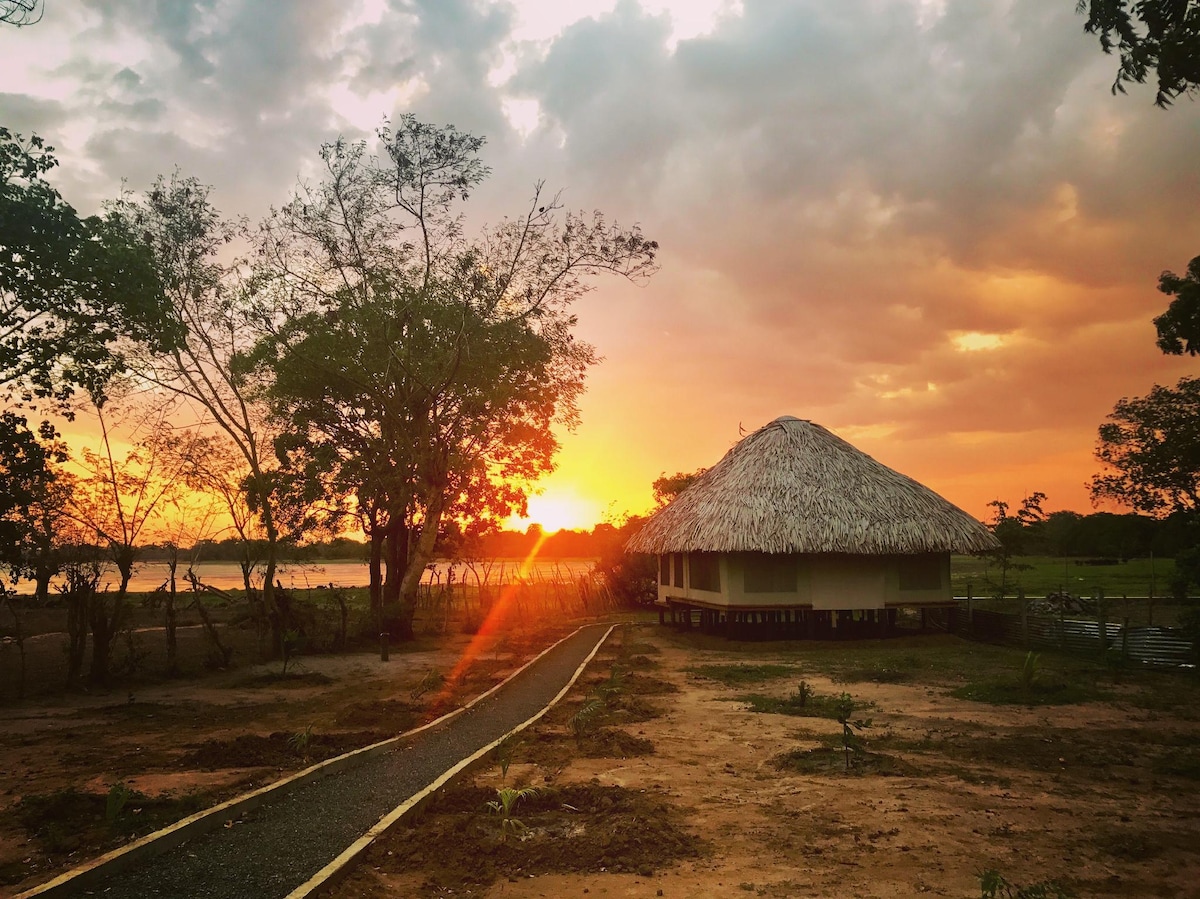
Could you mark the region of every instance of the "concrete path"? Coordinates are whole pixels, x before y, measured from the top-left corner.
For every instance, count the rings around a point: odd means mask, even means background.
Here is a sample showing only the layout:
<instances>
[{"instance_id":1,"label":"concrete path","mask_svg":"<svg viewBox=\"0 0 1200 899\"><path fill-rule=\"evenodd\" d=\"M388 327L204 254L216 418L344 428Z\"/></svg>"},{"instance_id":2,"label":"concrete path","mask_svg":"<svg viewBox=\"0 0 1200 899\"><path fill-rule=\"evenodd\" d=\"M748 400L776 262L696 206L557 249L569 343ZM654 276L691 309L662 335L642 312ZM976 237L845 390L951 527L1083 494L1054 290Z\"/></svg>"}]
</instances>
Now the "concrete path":
<instances>
[{"instance_id":1,"label":"concrete path","mask_svg":"<svg viewBox=\"0 0 1200 899\"><path fill-rule=\"evenodd\" d=\"M451 719L399 741L394 747L350 768L274 797L242 818L97 882L65 883L44 896L103 896L110 899L207 897L265 899L286 897L319 872L391 811L426 788L454 766L542 712L569 683L609 630L607 624L582 627L494 692Z\"/></svg>"}]
</instances>

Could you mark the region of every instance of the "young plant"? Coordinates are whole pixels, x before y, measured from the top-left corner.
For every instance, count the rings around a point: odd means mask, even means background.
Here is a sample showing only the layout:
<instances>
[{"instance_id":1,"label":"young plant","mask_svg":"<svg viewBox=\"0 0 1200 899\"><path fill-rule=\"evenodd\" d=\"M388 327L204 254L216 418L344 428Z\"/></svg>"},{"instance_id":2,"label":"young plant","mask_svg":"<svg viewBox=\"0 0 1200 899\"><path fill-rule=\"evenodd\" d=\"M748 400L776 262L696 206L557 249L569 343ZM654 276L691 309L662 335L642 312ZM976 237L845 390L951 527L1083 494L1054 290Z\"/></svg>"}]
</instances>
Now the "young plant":
<instances>
[{"instance_id":1,"label":"young plant","mask_svg":"<svg viewBox=\"0 0 1200 899\"><path fill-rule=\"evenodd\" d=\"M493 750L493 758L501 769L502 783L507 779L507 774L520 743L517 735L509 735L500 742Z\"/></svg>"},{"instance_id":2,"label":"young plant","mask_svg":"<svg viewBox=\"0 0 1200 899\"><path fill-rule=\"evenodd\" d=\"M499 816L502 841L506 843L510 833L514 834L522 832L527 829L524 823L513 816L516 807L521 800L537 795L537 789L530 787L518 789L506 787L496 789L497 799L488 802L487 807L495 814Z\"/></svg>"},{"instance_id":3,"label":"young plant","mask_svg":"<svg viewBox=\"0 0 1200 899\"><path fill-rule=\"evenodd\" d=\"M281 640L282 658L282 666L281 675L286 677L289 664L292 658L300 653L303 642L303 634L296 630L288 630L283 633Z\"/></svg>"},{"instance_id":4,"label":"young plant","mask_svg":"<svg viewBox=\"0 0 1200 899\"><path fill-rule=\"evenodd\" d=\"M125 783L121 782L111 786L106 799L105 818L106 822L110 827L114 825L129 800L133 796L133 792Z\"/></svg>"},{"instance_id":5,"label":"young plant","mask_svg":"<svg viewBox=\"0 0 1200 899\"><path fill-rule=\"evenodd\" d=\"M415 701L419 700L428 692L441 686L445 679L443 675L435 669L429 668L421 679L410 691L410 698Z\"/></svg>"},{"instance_id":6,"label":"young plant","mask_svg":"<svg viewBox=\"0 0 1200 899\"><path fill-rule=\"evenodd\" d=\"M606 703L623 690L625 685L625 673L620 667L614 666L608 679L596 688L595 693L602 703Z\"/></svg>"},{"instance_id":7,"label":"young plant","mask_svg":"<svg viewBox=\"0 0 1200 899\"><path fill-rule=\"evenodd\" d=\"M842 727L841 739L845 758L846 771L850 772L851 762L851 753L860 748L862 740L856 732L870 727L872 723L871 719L852 719L855 708L854 700L848 693L843 692L836 701L836 719Z\"/></svg>"},{"instance_id":8,"label":"young plant","mask_svg":"<svg viewBox=\"0 0 1200 899\"><path fill-rule=\"evenodd\" d=\"M303 731L298 731L292 734L288 739L288 745L296 754L307 761L312 738L313 725L309 724Z\"/></svg>"},{"instance_id":9,"label":"young plant","mask_svg":"<svg viewBox=\"0 0 1200 899\"><path fill-rule=\"evenodd\" d=\"M795 707L802 708L806 707L808 700L814 697L814 690L806 681L802 680L789 698L789 703Z\"/></svg>"},{"instance_id":10,"label":"young plant","mask_svg":"<svg viewBox=\"0 0 1200 899\"><path fill-rule=\"evenodd\" d=\"M593 698L583 703L579 710L570 718L568 723L577 743L581 744L588 735L594 732L598 725L598 718L604 707L603 699Z\"/></svg>"},{"instance_id":11,"label":"young plant","mask_svg":"<svg viewBox=\"0 0 1200 899\"><path fill-rule=\"evenodd\" d=\"M1029 651L1027 655L1021 671L1020 682L1022 693L1027 702L1031 702L1033 691L1036 685L1040 655Z\"/></svg>"}]
</instances>

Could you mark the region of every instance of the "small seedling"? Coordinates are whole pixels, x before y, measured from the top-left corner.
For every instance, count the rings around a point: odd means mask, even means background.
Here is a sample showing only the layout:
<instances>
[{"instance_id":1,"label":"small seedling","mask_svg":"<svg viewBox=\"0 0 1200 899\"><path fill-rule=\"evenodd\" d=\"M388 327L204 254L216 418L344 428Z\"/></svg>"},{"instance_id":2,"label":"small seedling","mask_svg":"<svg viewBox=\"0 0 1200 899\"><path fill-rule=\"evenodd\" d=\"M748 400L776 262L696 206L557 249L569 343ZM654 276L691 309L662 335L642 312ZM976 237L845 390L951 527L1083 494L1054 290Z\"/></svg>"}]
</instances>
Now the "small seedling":
<instances>
[{"instance_id":1,"label":"small seedling","mask_svg":"<svg viewBox=\"0 0 1200 899\"><path fill-rule=\"evenodd\" d=\"M110 826L114 825L129 800L133 796L133 792L125 783L121 782L111 786L107 796L105 812L106 823Z\"/></svg>"},{"instance_id":2,"label":"small seedling","mask_svg":"<svg viewBox=\"0 0 1200 899\"><path fill-rule=\"evenodd\" d=\"M282 665L281 676L286 676L289 664L293 657L299 654L302 647L304 638L302 633L296 630L288 630L283 633L281 640L282 660Z\"/></svg>"},{"instance_id":3,"label":"small seedling","mask_svg":"<svg viewBox=\"0 0 1200 899\"><path fill-rule=\"evenodd\" d=\"M802 680L789 698L789 703L795 707L804 708L807 704L808 700L814 696L814 690L807 682Z\"/></svg>"},{"instance_id":4,"label":"small seedling","mask_svg":"<svg viewBox=\"0 0 1200 899\"><path fill-rule=\"evenodd\" d=\"M492 812L500 817L500 826L502 837L502 841L506 842L510 833L517 834L527 829L524 823L512 815L520 800L538 795L537 790L532 787L517 789L506 787L496 789L497 799L488 802L487 806Z\"/></svg>"},{"instance_id":5,"label":"small seedling","mask_svg":"<svg viewBox=\"0 0 1200 899\"><path fill-rule=\"evenodd\" d=\"M1031 650L1027 655L1021 671L1020 681L1022 692L1028 702L1032 697L1032 693L1036 684L1038 673L1038 663L1040 658L1040 654L1034 654Z\"/></svg>"},{"instance_id":6,"label":"small seedling","mask_svg":"<svg viewBox=\"0 0 1200 899\"><path fill-rule=\"evenodd\" d=\"M501 769L502 783L507 779L507 774L520 743L516 735L509 735L500 742L493 750L493 758Z\"/></svg>"},{"instance_id":7,"label":"small seedling","mask_svg":"<svg viewBox=\"0 0 1200 899\"><path fill-rule=\"evenodd\" d=\"M581 744L584 738L594 731L598 724L598 718L605 705L602 699L592 698L583 703L579 710L570 718L568 723L577 743Z\"/></svg>"},{"instance_id":8,"label":"small seedling","mask_svg":"<svg viewBox=\"0 0 1200 899\"><path fill-rule=\"evenodd\" d=\"M292 734L288 739L288 745L296 754L307 760L309 748L312 741L313 724L309 724L303 731L298 731Z\"/></svg>"},{"instance_id":9,"label":"small seedling","mask_svg":"<svg viewBox=\"0 0 1200 899\"><path fill-rule=\"evenodd\" d=\"M410 698L416 701L420 699L428 692L441 686L445 680L442 674L435 669L429 668L421 679L410 691Z\"/></svg>"},{"instance_id":10,"label":"small seedling","mask_svg":"<svg viewBox=\"0 0 1200 899\"><path fill-rule=\"evenodd\" d=\"M872 723L871 719L851 719L856 705L853 699L848 693L843 692L836 701L836 719L842 727L841 739L845 758L846 771L849 772L851 764L851 753L861 747L861 738L857 735L857 731L870 727Z\"/></svg>"},{"instance_id":11,"label":"small seedling","mask_svg":"<svg viewBox=\"0 0 1200 899\"><path fill-rule=\"evenodd\" d=\"M614 666L608 679L596 687L595 693L602 702L606 703L623 690L625 685L625 674L623 670L616 666Z\"/></svg>"}]
</instances>

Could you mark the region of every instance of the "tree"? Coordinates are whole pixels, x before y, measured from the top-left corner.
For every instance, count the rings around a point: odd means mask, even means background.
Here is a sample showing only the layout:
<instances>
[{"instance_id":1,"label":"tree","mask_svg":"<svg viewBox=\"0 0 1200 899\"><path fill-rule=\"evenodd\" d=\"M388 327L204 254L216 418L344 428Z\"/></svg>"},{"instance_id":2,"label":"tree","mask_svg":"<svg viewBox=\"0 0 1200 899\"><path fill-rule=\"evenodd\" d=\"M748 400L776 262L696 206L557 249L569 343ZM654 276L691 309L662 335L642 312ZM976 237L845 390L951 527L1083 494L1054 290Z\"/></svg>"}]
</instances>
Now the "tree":
<instances>
[{"instance_id":1,"label":"tree","mask_svg":"<svg viewBox=\"0 0 1200 899\"><path fill-rule=\"evenodd\" d=\"M36 135L27 140L0 126L0 391L5 391L9 402L51 401L63 408L78 386L102 398L105 384L124 367L124 358L112 348L118 337L129 336L159 347L171 345L176 332L165 319L163 294L150 253L118 215L82 218L43 177L57 165L51 149Z\"/></svg>"},{"instance_id":2,"label":"tree","mask_svg":"<svg viewBox=\"0 0 1200 899\"><path fill-rule=\"evenodd\" d=\"M1127 83L1144 83L1153 71L1157 76L1156 105L1165 109L1177 96L1194 93L1200 86L1200 2L1194 0L1102 0L1077 0L1077 11L1089 14L1084 27L1088 33L1097 34L1104 53L1119 52L1120 64L1112 89L1113 93L1124 92Z\"/></svg>"},{"instance_id":3,"label":"tree","mask_svg":"<svg viewBox=\"0 0 1200 899\"><path fill-rule=\"evenodd\" d=\"M659 507L664 506L671 502L682 492L706 472L708 468L702 468L690 473L679 472L669 476L664 473L652 483L652 490L656 503Z\"/></svg>"},{"instance_id":4,"label":"tree","mask_svg":"<svg viewBox=\"0 0 1200 899\"><path fill-rule=\"evenodd\" d=\"M1155 386L1146 397L1121 399L1100 429L1096 456L1108 470L1093 477L1090 489L1094 500L1109 499L1137 510L1157 515L1173 511L1191 514L1200 511L1200 378L1182 378L1175 388Z\"/></svg>"},{"instance_id":5,"label":"tree","mask_svg":"<svg viewBox=\"0 0 1200 899\"><path fill-rule=\"evenodd\" d=\"M102 443L101 453L83 450L83 465L88 474L80 481L67 514L77 522L107 554L107 560L116 567L119 578L116 592L94 592L88 599L87 616L93 639L92 656L89 680L96 684L106 683L110 673L109 661L112 643L124 622L127 592L142 545L144 532L176 489L179 473L167 466L152 442L133 449L120 460L116 457L102 403L97 403L96 408ZM165 422L160 417L151 432L161 430Z\"/></svg>"},{"instance_id":6,"label":"tree","mask_svg":"<svg viewBox=\"0 0 1200 899\"><path fill-rule=\"evenodd\" d=\"M526 212L467 240L457 208L489 172L476 157L484 141L450 127L433 127L407 115L378 132L384 156L368 156L365 144L337 141L322 148L325 179L301 192L264 227L254 287L266 306L258 319L274 323L274 333L256 350L254 371L268 381L275 419L286 432L276 446L292 470L306 470L352 502L371 541L372 583L399 636L410 636L417 587L444 520L496 521L525 508L527 483L551 469L557 445L551 425L574 426L585 370L597 360L591 347L573 339L570 305L589 289L588 278L608 271L637 281L653 272L657 245L633 229L611 226L602 215L565 214L558 197L546 198L540 183Z\"/></svg>"},{"instance_id":7,"label":"tree","mask_svg":"<svg viewBox=\"0 0 1200 899\"><path fill-rule=\"evenodd\" d=\"M1032 540L1039 536L1046 517L1041 504L1047 498L1043 492L1037 491L1025 497L1015 515L1009 515L1010 504L998 499L991 502L987 505L995 510L991 528L1000 543L1000 548L990 553L990 557L1000 568L1000 582L997 588L998 596L1003 597L1011 587L1010 574L1015 571L1026 570L1029 566L1015 561L1016 557L1027 554Z\"/></svg>"},{"instance_id":8,"label":"tree","mask_svg":"<svg viewBox=\"0 0 1200 899\"><path fill-rule=\"evenodd\" d=\"M1196 256L1188 265L1187 273L1181 277L1165 270L1160 276L1159 291L1174 297L1165 313L1153 319L1158 334L1157 345L1163 353L1173 355L1200 355L1200 256Z\"/></svg>"},{"instance_id":9,"label":"tree","mask_svg":"<svg viewBox=\"0 0 1200 899\"><path fill-rule=\"evenodd\" d=\"M0 530L16 528L19 539L3 539L0 563L11 564L30 550L29 537L48 522L45 515L35 521L39 507L45 513L55 475L48 465L66 458L54 428L46 420L32 427L25 411L46 404L70 419L72 397L79 387L100 398L112 377L124 368L125 359L113 348L120 337L130 336L160 347L170 343L174 334L162 321L162 292L148 252L120 219L114 216L82 218L44 178L57 164L52 151L36 134L27 140L0 126L0 406ZM1 6L4 13L31 5Z\"/></svg>"},{"instance_id":10,"label":"tree","mask_svg":"<svg viewBox=\"0 0 1200 899\"><path fill-rule=\"evenodd\" d=\"M290 621L276 597L275 578L281 532L276 514L277 475L272 442L274 435L258 397L260 385L238 368L237 358L249 351L260 328L245 300L245 292L238 280L239 262L222 262L222 256L246 233L242 223L225 220L211 202L209 187L177 173L169 179L160 176L142 199L127 194L111 206L113 214L147 241L166 299L165 315L176 338L166 347L147 342L135 365L138 376L165 397L173 414L189 414L200 431L218 431L235 451L242 473L236 485L238 498L228 494L228 482L217 488L234 514L240 536L247 540L246 519L239 521L234 505L249 510L261 531L265 552L261 564L261 580L252 585L248 575L258 565L249 565L254 553L248 542L244 553L247 597L257 621L270 622L273 649L278 652ZM215 486L212 478L191 466L189 476Z\"/></svg>"}]
</instances>

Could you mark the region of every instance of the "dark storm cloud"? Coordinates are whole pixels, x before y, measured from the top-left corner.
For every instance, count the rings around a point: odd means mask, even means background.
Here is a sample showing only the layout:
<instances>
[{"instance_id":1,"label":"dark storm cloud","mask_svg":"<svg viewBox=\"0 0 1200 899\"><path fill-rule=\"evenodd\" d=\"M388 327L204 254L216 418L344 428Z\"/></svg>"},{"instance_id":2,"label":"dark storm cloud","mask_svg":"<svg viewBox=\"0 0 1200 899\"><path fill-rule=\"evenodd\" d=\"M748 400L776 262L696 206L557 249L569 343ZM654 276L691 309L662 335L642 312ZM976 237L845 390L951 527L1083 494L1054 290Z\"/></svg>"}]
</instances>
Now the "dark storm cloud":
<instances>
[{"instance_id":1,"label":"dark storm cloud","mask_svg":"<svg viewBox=\"0 0 1200 899\"><path fill-rule=\"evenodd\" d=\"M28 137L33 132L44 136L53 134L66 120L67 112L62 103L54 100L47 100L23 94L7 93L0 93L0 110L3 110L3 118L0 123L12 131Z\"/></svg>"}]
</instances>

